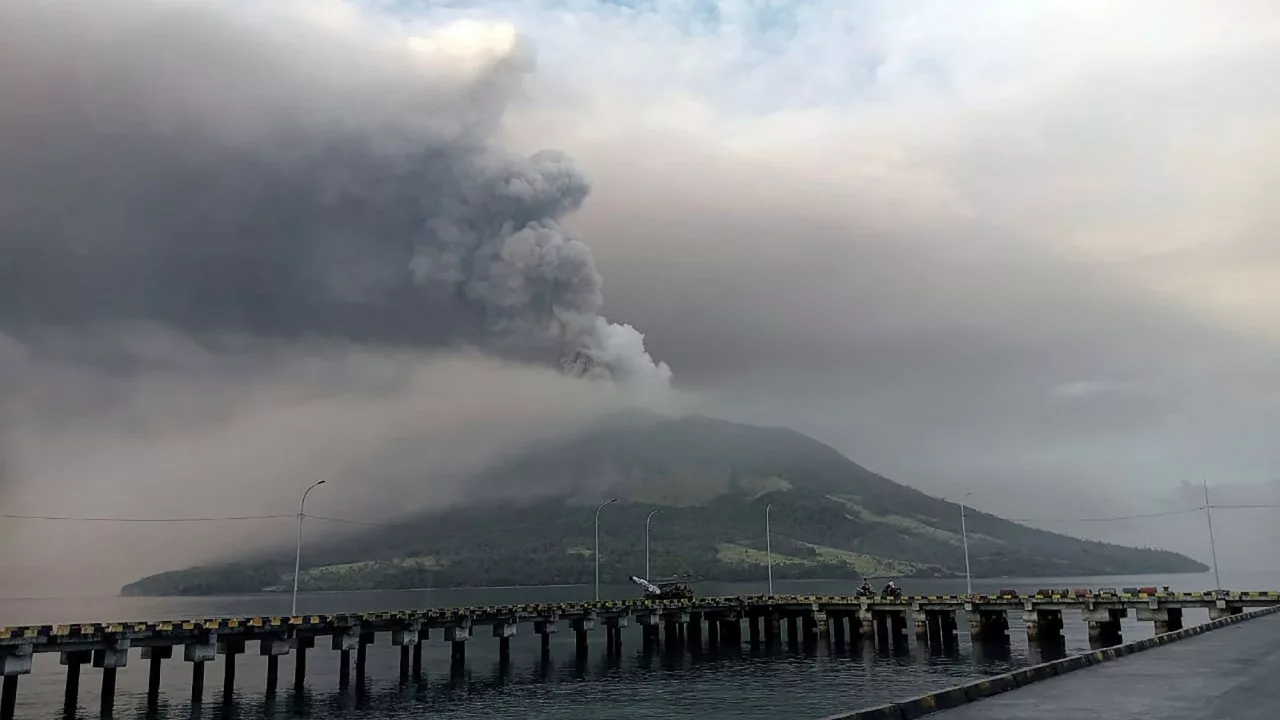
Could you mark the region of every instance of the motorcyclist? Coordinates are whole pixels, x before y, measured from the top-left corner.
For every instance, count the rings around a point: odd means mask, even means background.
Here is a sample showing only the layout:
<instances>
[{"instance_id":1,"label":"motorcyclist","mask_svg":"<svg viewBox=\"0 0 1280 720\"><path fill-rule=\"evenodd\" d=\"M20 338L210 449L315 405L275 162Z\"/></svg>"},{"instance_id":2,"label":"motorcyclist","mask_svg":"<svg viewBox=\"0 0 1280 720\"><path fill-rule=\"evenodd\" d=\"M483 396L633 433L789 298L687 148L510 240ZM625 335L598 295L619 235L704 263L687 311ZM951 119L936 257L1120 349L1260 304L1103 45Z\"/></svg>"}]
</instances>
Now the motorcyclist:
<instances>
[{"instance_id":1,"label":"motorcyclist","mask_svg":"<svg viewBox=\"0 0 1280 720\"><path fill-rule=\"evenodd\" d=\"M864 579L863 583L858 589L857 596L862 597L874 597L874 591L868 580Z\"/></svg>"},{"instance_id":2,"label":"motorcyclist","mask_svg":"<svg viewBox=\"0 0 1280 720\"><path fill-rule=\"evenodd\" d=\"M893 581L889 581L884 588L882 592L882 596L887 597L896 597L900 596L900 592Z\"/></svg>"}]
</instances>

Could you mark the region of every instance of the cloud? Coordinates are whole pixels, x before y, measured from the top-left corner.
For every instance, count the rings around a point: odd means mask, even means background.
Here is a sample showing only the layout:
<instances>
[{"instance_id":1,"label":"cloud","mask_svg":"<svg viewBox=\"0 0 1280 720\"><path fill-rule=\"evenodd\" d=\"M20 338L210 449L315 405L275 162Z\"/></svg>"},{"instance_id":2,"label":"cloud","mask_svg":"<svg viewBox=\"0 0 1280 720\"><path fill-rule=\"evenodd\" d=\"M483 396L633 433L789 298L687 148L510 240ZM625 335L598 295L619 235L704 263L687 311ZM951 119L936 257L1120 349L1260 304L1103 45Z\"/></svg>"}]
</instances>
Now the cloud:
<instances>
[{"instance_id":1,"label":"cloud","mask_svg":"<svg viewBox=\"0 0 1280 720\"><path fill-rule=\"evenodd\" d=\"M424 352L406 349L363 347L336 341L266 341L241 336L198 341L160 325L131 325L44 336L38 344L24 344L0 334L0 370L7 381L0 410L0 456L3 460L2 512L6 514L120 518L196 518L275 515L279 518L228 522L110 524L12 519L0 523L0 565L6 566L0 597L48 593L113 592L121 583L145 573L225 558L230 554L292 545L292 520L301 490L319 478L328 483L309 500L309 512L346 518L388 520L414 511L495 497L533 497L563 489L547 485L510 488L477 487L470 475L508 453L569 434L626 407L626 396L612 384L577 381L548 368L503 362L473 351ZM340 532L344 526L320 525L312 533Z\"/></svg>"},{"instance_id":2,"label":"cloud","mask_svg":"<svg viewBox=\"0 0 1280 720\"><path fill-rule=\"evenodd\" d=\"M150 67L139 86L166 88L165 113L181 108L183 123L161 123L173 133L217 117L221 141L234 148L263 137L283 113L296 125L271 156L294 162L308 139L335 126L413 118L376 138L396 149L404 134L455 137L470 127L526 160L547 147L565 152L582 174L575 202L549 215L592 250L602 313L645 330L646 348L721 415L808 431L878 471L943 495L971 487L1010 514L1039 517L1047 506L1088 516L1114 492L1138 498L1201 475L1254 483L1274 478L1280 451L1265 431L1280 419L1278 212L1267 195L1280 165L1280 92L1270 79L1280 67L1280 10L1268 1L1019 2L656 0L273 2L211 2L206 7L250 9L255 33L290 38L285 12L305 12L339 29L422 51L449 24L468 41L498 27L496 48L517 36L521 63L489 94L448 93L406 98L344 67L344 53L300 43L278 56L242 55L173 72ZM218 273L220 255L185 260L240 291L213 324L278 334L301 316L348 329L358 342L391 338L436 348L476 327L467 309L435 298L432 313L365 311L385 286L376 246L351 240L343 213L303 214L307 231L333 249L302 271L270 253L251 273ZM137 298L86 273L64 278L62 285L110 310ZM217 227L222 208L262 189L224 181L207 198L204 213ZM182 302L205 291L199 282L172 287L166 321L200 315ZM303 306L253 294L279 277L298 280ZM469 87L483 52L447 67L473 70L433 80L442 88ZM125 152L127 135L93 147L105 164ZM1116 387L1055 402L1053 388ZM315 287L343 300L344 314L313 302ZM73 227L86 216L39 205L60 224ZM450 112L401 114L393 100ZM43 319L65 311L55 303L38 308ZM91 237L115 221L100 212ZM104 107L130 106L132 95Z\"/></svg>"}]
</instances>

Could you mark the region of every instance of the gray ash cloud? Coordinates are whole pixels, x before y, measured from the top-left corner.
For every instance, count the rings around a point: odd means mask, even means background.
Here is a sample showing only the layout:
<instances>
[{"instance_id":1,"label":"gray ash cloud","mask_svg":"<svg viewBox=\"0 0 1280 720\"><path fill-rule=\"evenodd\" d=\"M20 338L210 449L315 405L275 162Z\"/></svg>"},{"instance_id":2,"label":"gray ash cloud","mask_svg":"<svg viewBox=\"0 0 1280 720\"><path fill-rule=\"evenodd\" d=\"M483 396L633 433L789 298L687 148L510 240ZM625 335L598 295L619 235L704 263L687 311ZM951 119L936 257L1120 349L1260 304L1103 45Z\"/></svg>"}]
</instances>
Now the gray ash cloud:
<instances>
[{"instance_id":1,"label":"gray ash cloud","mask_svg":"<svg viewBox=\"0 0 1280 720\"><path fill-rule=\"evenodd\" d=\"M472 343L502 356L553 363L582 353L600 373L621 381L666 386L670 371L649 358L638 331L601 318L602 282L588 247L560 224L587 199L590 184L569 157L554 150L519 156L493 142L505 107L533 62L529 48L519 40L482 27L458 28L413 42L356 22L339 28L298 12L304 5L200 2L20 0L0 8L0 66L19 70L0 74L0 328L27 337L42 330L146 319L196 334L240 333L277 339L317 336L430 348Z\"/></svg>"}]
</instances>

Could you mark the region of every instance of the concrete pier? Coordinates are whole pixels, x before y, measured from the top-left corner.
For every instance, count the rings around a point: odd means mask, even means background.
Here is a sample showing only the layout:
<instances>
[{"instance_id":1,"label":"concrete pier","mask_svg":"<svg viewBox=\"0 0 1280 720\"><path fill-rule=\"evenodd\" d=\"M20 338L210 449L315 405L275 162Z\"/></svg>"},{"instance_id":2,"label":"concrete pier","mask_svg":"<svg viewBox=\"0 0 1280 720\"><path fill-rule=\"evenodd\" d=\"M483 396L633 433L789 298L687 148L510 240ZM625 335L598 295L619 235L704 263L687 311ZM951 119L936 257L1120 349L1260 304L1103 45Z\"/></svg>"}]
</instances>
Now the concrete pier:
<instances>
[{"instance_id":1,"label":"concrete pier","mask_svg":"<svg viewBox=\"0 0 1280 720\"><path fill-rule=\"evenodd\" d=\"M839 650L857 636L878 639L880 648L906 650L906 633L913 622L917 637L954 647L957 611L966 610L976 640L1007 639L1007 612L1022 611L1030 642L1060 637L1064 614L1079 611L1092 636L1118 635L1119 622L1132 608L1160 634L1180 628L1185 608L1207 609L1213 619L1235 615L1249 608L1280 606L1280 592L1208 592L1070 593L1049 590L1030 595L914 596L890 599L841 596L761 596L512 605L286 617L261 617L0 628L0 712L15 717L20 676L30 673L36 656L55 652L66 669L64 702L74 711L77 706L83 665L90 663L103 671L103 713L111 713L118 671L127 668L128 654L136 646L147 666L147 706L158 705L163 664L181 645L184 661L191 663L192 704L203 700L206 664L224 656L223 697L230 698L235 688L237 661L249 641L259 643L259 655L265 658L267 694L278 690L280 655L295 654L294 687L300 691L305 685L308 652L319 637L329 636L340 659L338 685L348 688L354 649L358 694L364 690L368 648L384 632L399 650L400 681L422 677L422 645L436 628L451 647L453 669L462 670L475 625L488 626L497 644L500 666L510 662L510 641L522 623L531 623L541 640L544 664L549 664L550 638L561 618L571 621L580 663L586 655L589 633L597 621L606 627L605 647L610 659L620 655L623 630L633 617L642 626L646 652L657 646L661 628L668 653L701 652L704 636L712 651L742 645L741 620L746 619L752 647L780 645L784 618L790 643L812 649L825 635Z\"/></svg>"}]
</instances>

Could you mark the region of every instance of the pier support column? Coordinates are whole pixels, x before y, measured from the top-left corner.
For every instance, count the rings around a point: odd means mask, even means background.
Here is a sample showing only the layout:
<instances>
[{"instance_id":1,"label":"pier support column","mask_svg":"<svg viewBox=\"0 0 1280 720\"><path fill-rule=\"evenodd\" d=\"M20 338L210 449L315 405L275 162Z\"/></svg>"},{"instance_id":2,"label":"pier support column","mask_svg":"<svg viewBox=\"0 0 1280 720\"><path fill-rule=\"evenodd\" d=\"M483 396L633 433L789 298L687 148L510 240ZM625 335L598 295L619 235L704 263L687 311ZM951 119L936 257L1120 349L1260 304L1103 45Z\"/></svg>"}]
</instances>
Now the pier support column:
<instances>
[{"instance_id":1,"label":"pier support column","mask_svg":"<svg viewBox=\"0 0 1280 720\"><path fill-rule=\"evenodd\" d=\"M217 647L217 652L224 655L224 669L223 700L224 704L230 704L233 698L236 676L236 666L237 656L243 653L245 648L245 642L243 638L227 638L218 640Z\"/></svg>"},{"instance_id":2,"label":"pier support column","mask_svg":"<svg viewBox=\"0 0 1280 720\"><path fill-rule=\"evenodd\" d=\"M464 624L444 628L444 640L450 643L451 649L451 672L457 673L465 669L466 657L466 646L471 636L471 626L469 620Z\"/></svg>"},{"instance_id":3,"label":"pier support column","mask_svg":"<svg viewBox=\"0 0 1280 720\"><path fill-rule=\"evenodd\" d=\"M746 618L748 625L749 640L752 649L758 649L761 641L761 633L762 617L757 614L748 614Z\"/></svg>"},{"instance_id":4,"label":"pier support column","mask_svg":"<svg viewBox=\"0 0 1280 720\"><path fill-rule=\"evenodd\" d=\"M1127 608L1097 608L1091 609L1085 608L1083 612L1083 618L1088 626L1089 640L1108 643L1116 643L1122 639L1121 628L1121 619L1127 616Z\"/></svg>"},{"instance_id":5,"label":"pier support column","mask_svg":"<svg viewBox=\"0 0 1280 720\"><path fill-rule=\"evenodd\" d=\"M776 611L772 611L762 618L764 629L766 647L773 647L781 643L782 638L781 619L781 615Z\"/></svg>"},{"instance_id":6,"label":"pier support column","mask_svg":"<svg viewBox=\"0 0 1280 720\"><path fill-rule=\"evenodd\" d=\"M846 634L847 616L843 613L828 613L828 624L830 636L835 649L839 652L844 650L846 646Z\"/></svg>"},{"instance_id":7,"label":"pier support column","mask_svg":"<svg viewBox=\"0 0 1280 720\"><path fill-rule=\"evenodd\" d=\"M1235 615L1242 614L1245 609L1241 606L1228 606L1225 600L1219 599L1214 607L1209 607L1209 616L1211 621L1221 619Z\"/></svg>"},{"instance_id":8,"label":"pier support column","mask_svg":"<svg viewBox=\"0 0 1280 720\"><path fill-rule=\"evenodd\" d=\"M0 684L0 720L14 720L16 713L16 701L18 685L18 675L4 675Z\"/></svg>"},{"instance_id":9,"label":"pier support column","mask_svg":"<svg viewBox=\"0 0 1280 720\"><path fill-rule=\"evenodd\" d=\"M1051 609L1037 609L1032 607L1024 610L1023 619L1026 630L1028 641L1051 644L1062 638L1063 624L1061 610Z\"/></svg>"},{"instance_id":10,"label":"pier support column","mask_svg":"<svg viewBox=\"0 0 1280 720\"><path fill-rule=\"evenodd\" d=\"M825 624L825 615L820 617L818 613L814 612L808 612L801 616L801 625L802 631L801 638L803 645L807 648L814 646L818 642L820 631L820 626Z\"/></svg>"},{"instance_id":11,"label":"pier support column","mask_svg":"<svg viewBox=\"0 0 1280 720\"><path fill-rule=\"evenodd\" d=\"M162 665L163 661L172 658L173 646L167 645L163 646L148 646L142 648L141 657L149 662L149 670L147 696L147 704L149 708L155 708L158 704L160 688Z\"/></svg>"},{"instance_id":12,"label":"pier support column","mask_svg":"<svg viewBox=\"0 0 1280 720\"><path fill-rule=\"evenodd\" d=\"M0 684L0 720L13 720L18 710L18 675L31 675L32 658L35 653L35 647L28 643L0 648Z\"/></svg>"},{"instance_id":13,"label":"pier support column","mask_svg":"<svg viewBox=\"0 0 1280 720\"><path fill-rule=\"evenodd\" d=\"M16 702L19 676L32 673L34 647L30 643L0 648L0 716L0 720L14 720L16 712Z\"/></svg>"},{"instance_id":14,"label":"pier support column","mask_svg":"<svg viewBox=\"0 0 1280 720\"><path fill-rule=\"evenodd\" d=\"M60 664L67 667L64 692L64 715L74 716L78 701L78 691L82 665L91 663L91 652L87 650L81 651L65 651L60 653Z\"/></svg>"},{"instance_id":15,"label":"pier support column","mask_svg":"<svg viewBox=\"0 0 1280 720\"><path fill-rule=\"evenodd\" d=\"M205 663L213 661L216 657L216 645L212 637L209 642L188 644L184 646L184 660L193 664L192 669L191 696L193 705L199 705L203 699L205 671Z\"/></svg>"},{"instance_id":16,"label":"pier support column","mask_svg":"<svg viewBox=\"0 0 1280 720\"><path fill-rule=\"evenodd\" d=\"M408 682L410 675L413 649L419 645L420 623L414 622L402 628L391 631L391 646L400 648L399 681L402 685Z\"/></svg>"},{"instance_id":17,"label":"pier support column","mask_svg":"<svg viewBox=\"0 0 1280 720\"><path fill-rule=\"evenodd\" d=\"M876 641L883 649L888 649L894 646L899 646L905 641L907 629L907 610L894 610L875 610L871 611Z\"/></svg>"},{"instance_id":18,"label":"pier support column","mask_svg":"<svg viewBox=\"0 0 1280 720\"><path fill-rule=\"evenodd\" d=\"M1137 619L1144 622L1148 621L1153 622L1155 634L1162 634L1182 629L1183 625L1183 608L1158 608L1137 608Z\"/></svg>"},{"instance_id":19,"label":"pier support column","mask_svg":"<svg viewBox=\"0 0 1280 720\"><path fill-rule=\"evenodd\" d=\"M279 677L279 657L288 654L291 648L287 637L282 635L265 639L260 640L259 655L267 658L266 681L266 694L271 697L277 693Z\"/></svg>"},{"instance_id":20,"label":"pier support column","mask_svg":"<svg viewBox=\"0 0 1280 720\"><path fill-rule=\"evenodd\" d=\"M351 658L351 651L357 649L360 644L360 633L359 626L342 628L332 636L332 649L338 651L340 659L339 676L339 689L344 690L350 686Z\"/></svg>"},{"instance_id":21,"label":"pier support column","mask_svg":"<svg viewBox=\"0 0 1280 720\"><path fill-rule=\"evenodd\" d=\"M641 630L642 636L643 650L646 652L651 652L657 640L660 622L660 618L658 614L654 612L643 612L637 615L637 623Z\"/></svg>"},{"instance_id":22,"label":"pier support column","mask_svg":"<svg viewBox=\"0 0 1280 720\"><path fill-rule=\"evenodd\" d=\"M689 620L687 624L687 641L689 649L698 652L702 649L703 612L691 612L689 615Z\"/></svg>"},{"instance_id":23,"label":"pier support column","mask_svg":"<svg viewBox=\"0 0 1280 720\"><path fill-rule=\"evenodd\" d=\"M672 649L677 646L678 638L678 631L677 622L674 617L668 617L664 619L663 634L663 643L668 649Z\"/></svg>"},{"instance_id":24,"label":"pier support column","mask_svg":"<svg viewBox=\"0 0 1280 720\"><path fill-rule=\"evenodd\" d=\"M366 686L367 666L367 650L368 646L374 643L376 639L375 634L370 632L361 632L356 650L355 674L356 694L362 694Z\"/></svg>"},{"instance_id":25,"label":"pier support column","mask_svg":"<svg viewBox=\"0 0 1280 720\"><path fill-rule=\"evenodd\" d=\"M313 648L315 644L315 636L296 636L290 641L296 651L294 673L294 691L300 693L304 690L307 667L307 650Z\"/></svg>"},{"instance_id":26,"label":"pier support column","mask_svg":"<svg viewBox=\"0 0 1280 720\"><path fill-rule=\"evenodd\" d=\"M102 716L110 716L114 708L117 669L127 666L130 642L127 638L118 638L113 641L110 647L94 650L92 654L92 665L103 670L100 700L100 712Z\"/></svg>"},{"instance_id":27,"label":"pier support column","mask_svg":"<svg viewBox=\"0 0 1280 720\"><path fill-rule=\"evenodd\" d=\"M710 619L707 625L707 636L708 650L716 650L721 644L721 631L722 621L719 619Z\"/></svg>"},{"instance_id":28,"label":"pier support column","mask_svg":"<svg viewBox=\"0 0 1280 720\"><path fill-rule=\"evenodd\" d=\"M575 635L575 644L577 655L585 655L588 650L588 632L595 628L595 621L594 617L588 615L571 619L571 625Z\"/></svg>"},{"instance_id":29,"label":"pier support column","mask_svg":"<svg viewBox=\"0 0 1280 720\"><path fill-rule=\"evenodd\" d=\"M969 616L971 635L975 641L988 642L1001 642L1007 640L1008 622L1006 609L973 609L971 605L966 607Z\"/></svg>"},{"instance_id":30,"label":"pier support column","mask_svg":"<svg viewBox=\"0 0 1280 720\"><path fill-rule=\"evenodd\" d=\"M541 636L541 652L544 657L548 655L550 651L550 636L558 632L558 621L554 619L534 620L534 632Z\"/></svg>"},{"instance_id":31,"label":"pier support column","mask_svg":"<svg viewBox=\"0 0 1280 720\"><path fill-rule=\"evenodd\" d=\"M865 640L875 640L877 633L877 629L875 619L875 614L868 607L864 606L858 611L856 616L858 625L858 631L860 639Z\"/></svg>"},{"instance_id":32,"label":"pier support column","mask_svg":"<svg viewBox=\"0 0 1280 720\"><path fill-rule=\"evenodd\" d=\"M794 615L788 615L786 619L787 629L787 642L789 647L798 645L800 635L798 626L799 618Z\"/></svg>"},{"instance_id":33,"label":"pier support column","mask_svg":"<svg viewBox=\"0 0 1280 720\"><path fill-rule=\"evenodd\" d=\"M912 614L915 635L918 640L927 642L930 634L929 619L925 613L917 611Z\"/></svg>"},{"instance_id":34,"label":"pier support column","mask_svg":"<svg viewBox=\"0 0 1280 720\"><path fill-rule=\"evenodd\" d=\"M412 653L412 672L415 683L420 681L422 677L422 665L423 643L429 639L429 628L421 627L417 634L417 639L413 646Z\"/></svg>"},{"instance_id":35,"label":"pier support column","mask_svg":"<svg viewBox=\"0 0 1280 720\"><path fill-rule=\"evenodd\" d=\"M492 637L499 639L499 660L501 665L505 666L510 664L510 639L516 635L518 624L514 621L509 621L492 624Z\"/></svg>"}]
</instances>

